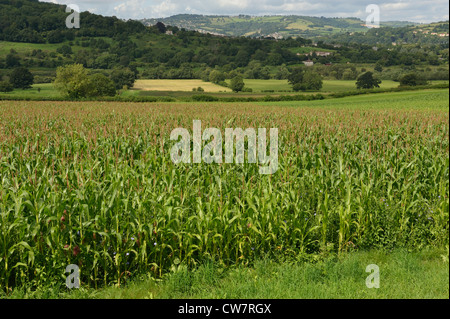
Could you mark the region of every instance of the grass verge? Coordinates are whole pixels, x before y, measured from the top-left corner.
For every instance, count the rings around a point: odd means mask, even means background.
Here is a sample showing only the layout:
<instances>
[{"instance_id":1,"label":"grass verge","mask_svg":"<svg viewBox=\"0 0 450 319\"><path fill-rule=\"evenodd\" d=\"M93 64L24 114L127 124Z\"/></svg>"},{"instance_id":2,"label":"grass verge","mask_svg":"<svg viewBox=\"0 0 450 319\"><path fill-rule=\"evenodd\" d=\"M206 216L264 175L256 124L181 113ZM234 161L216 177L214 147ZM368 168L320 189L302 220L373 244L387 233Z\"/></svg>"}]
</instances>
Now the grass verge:
<instances>
[{"instance_id":1,"label":"grass verge","mask_svg":"<svg viewBox=\"0 0 450 319\"><path fill-rule=\"evenodd\" d=\"M71 291L67 289L45 288L33 292L22 289L15 290L8 296L1 296L2 298L21 299L27 298L36 299L70 298L83 299L246 299L449 299L449 274L448 251L434 248L415 252L409 252L405 250L383 251L377 250L352 252L339 256L334 254L315 262L278 262L262 259L249 266L238 266L230 268L223 268L212 262L203 264L191 271L182 266L175 267L161 279L146 277L136 278L120 287L112 286L101 289L75 289ZM365 271L369 264L376 264L380 271L380 288L367 288L365 279L371 274Z\"/></svg>"}]
</instances>

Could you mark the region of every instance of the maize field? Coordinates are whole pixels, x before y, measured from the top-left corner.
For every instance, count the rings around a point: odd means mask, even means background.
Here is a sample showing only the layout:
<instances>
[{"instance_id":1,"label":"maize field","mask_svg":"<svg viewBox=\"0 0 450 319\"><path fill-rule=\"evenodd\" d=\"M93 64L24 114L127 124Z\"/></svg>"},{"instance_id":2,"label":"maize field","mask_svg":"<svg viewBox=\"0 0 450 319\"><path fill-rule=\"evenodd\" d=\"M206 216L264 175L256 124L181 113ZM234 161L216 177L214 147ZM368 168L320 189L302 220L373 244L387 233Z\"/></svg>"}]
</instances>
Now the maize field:
<instances>
[{"instance_id":1,"label":"maize field","mask_svg":"<svg viewBox=\"0 0 450 319\"><path fill-rule=\"evenodd\" d=\"M96 287L121 283L138 274L149 273L160 276L178 265L194 266L206 260L213 260L226 267L238 264L250 264L258 258L267 257L279 260L309 260L327 251L339 253L360 249L403 247L409 249L449 245L449 121L448 90L435 91L382 94L369 101L367 96L321 101L278 103L157 103L0 101L0 290L5 291L21 286L64 285L66 265L79 265L82 287ZM169 137L173 128L182 127L192 131L193 120L201 120L203 128L279 128L278 171L271 175L258 174L258 164L192 164L174 164L170 159L170 151L174 143Z\"/></svg>"}]
</instances>

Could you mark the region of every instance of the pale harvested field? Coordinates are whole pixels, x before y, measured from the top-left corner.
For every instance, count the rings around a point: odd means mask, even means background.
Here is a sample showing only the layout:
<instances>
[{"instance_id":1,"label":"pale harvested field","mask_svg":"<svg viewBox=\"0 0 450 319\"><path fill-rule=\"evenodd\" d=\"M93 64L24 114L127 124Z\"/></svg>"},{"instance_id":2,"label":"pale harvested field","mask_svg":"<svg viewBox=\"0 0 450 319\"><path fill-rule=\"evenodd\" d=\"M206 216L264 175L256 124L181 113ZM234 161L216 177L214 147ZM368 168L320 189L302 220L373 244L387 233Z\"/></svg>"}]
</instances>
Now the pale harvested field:
<instances>
[{"instance_id":1,"label":"pale harvested field","mask_svg":"<svg viewBox=\"0 0 450 319\"><path fill-rule=\"evenodd\" d=\"M147 91L190 91L194 88L202 87L204 90L204 92L218 92L223 91L230 92L232 91L228 88L223 87L210 82L205 82L201 80L196 79L188 80L182 80L178 79L174 80L162 79L157 79L155 80L137 80L134 85L134 88Z\"/></svg>"}]
</instances>

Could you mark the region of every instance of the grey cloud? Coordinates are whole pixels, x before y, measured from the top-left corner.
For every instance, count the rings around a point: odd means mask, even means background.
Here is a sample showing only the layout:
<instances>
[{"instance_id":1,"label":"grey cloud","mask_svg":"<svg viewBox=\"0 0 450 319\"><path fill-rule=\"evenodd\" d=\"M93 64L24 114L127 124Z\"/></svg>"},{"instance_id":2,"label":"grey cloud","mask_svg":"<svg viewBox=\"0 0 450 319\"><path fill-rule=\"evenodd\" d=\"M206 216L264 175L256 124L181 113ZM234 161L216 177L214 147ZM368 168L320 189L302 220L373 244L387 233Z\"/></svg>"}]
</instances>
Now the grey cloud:
<instances>
[{"instance_id":1,"label":"grey cloud","mask_svg":"<svg viewBox=\"0 0 450 319\"><path fill-rule=\"evenodd\" d=\"M353 0L339 1L325 0L319 1L305 0L195 0L188 2L185 0L77 0L45 0L49 2L64 4L74 3L78 5L82 11L89 11L99 14L110 16L114 15L121 18L134 18L132 19L166 17L174 14L185 13L225 15L245 14L254 15L289 14L334 17L357 17L364 20L368 14L364 11L368 4L376 4L380 6L380 15L381 21L397 20L423 22L430 22L448 19L449 4L447 0L424 0L420 1L406 0Z\"/></svg>"}]
</instances>

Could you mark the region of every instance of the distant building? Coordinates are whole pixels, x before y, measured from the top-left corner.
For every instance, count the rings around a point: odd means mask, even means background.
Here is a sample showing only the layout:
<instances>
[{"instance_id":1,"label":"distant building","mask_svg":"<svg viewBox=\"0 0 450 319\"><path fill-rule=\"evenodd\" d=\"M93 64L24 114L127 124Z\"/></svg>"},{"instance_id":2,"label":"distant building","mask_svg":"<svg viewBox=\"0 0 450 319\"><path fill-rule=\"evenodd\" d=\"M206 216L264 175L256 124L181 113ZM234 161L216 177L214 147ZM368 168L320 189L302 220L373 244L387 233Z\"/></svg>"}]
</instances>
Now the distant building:
<instances>
[{"instance_id":1,"label":"distant building","mask_svg":"<svg viewBox=\"0 0 450 319\"><path fill-rule=\"evenodd\" d=\"M278 40L279 40L283 39L283 35L279 34L281 33L275 32L273 33L268 35L267 37L272 38Z\"/></svg>"},{"instance_id":2,"label":"distant building","mask_svg":"<svg viewBox=\"0 0 450 319\"><path fill-rule=\"evenodd\" d=\"M164 33L168 35L173 35L173 32L169 30Z\"/></svg>"},{"instance_id":3,"label":"distant building","mask_svg":"<svg viewBox=\"0 0 450 319\"><path fill-rule=\"evenodd\" d=\"M311 60L309 59L305 61L303 61L303 62L305 66L313 66L314 64L315 63Z\"/></svg>"},{"instance_id":4,"label":"distant building","mask_svg":"<svg viewBox=\"0 0 450 319\"><path fill-rule=\"evenodd\" d=\"M299 53L295 54L298 56L303 55L312 56L315 52L316 56L318 56L325 57L330 55L332 54L331 52L315 51L311 51L308 53Z\"/></svg>"},{"instance_id":5,"label":"distant building","mask_svg":"<svg viewBox=\"0 0 450 319\"><path fill-rule=\"evenodd\" d=\"M316 51L315 52L316 56L320 56L323 57L331 55L331 53L330 52ZM314 52L310 52L310 55L314 54L312 53Z\"/></svg>"}]
</instances>

